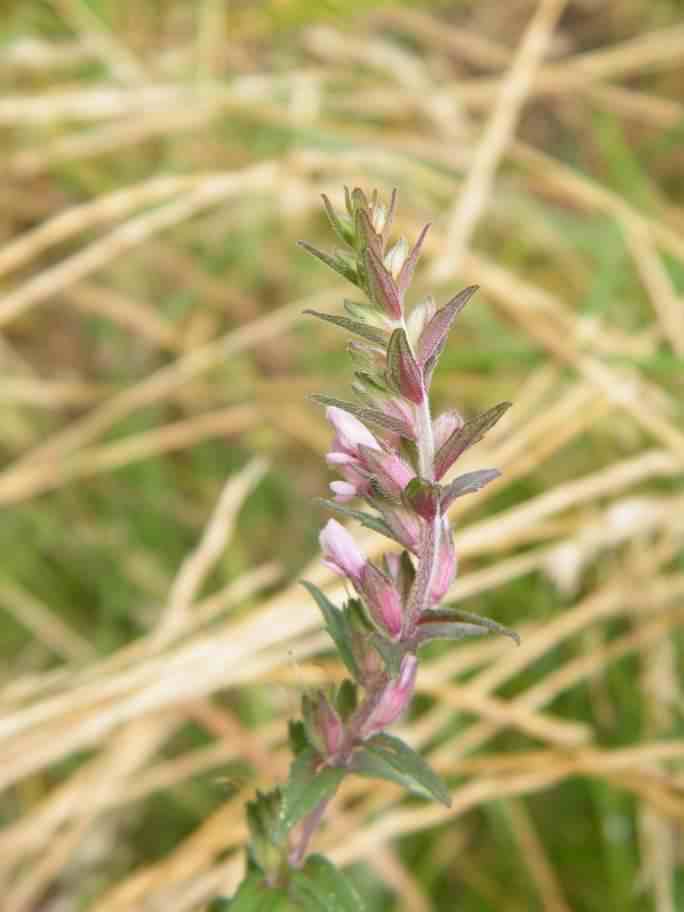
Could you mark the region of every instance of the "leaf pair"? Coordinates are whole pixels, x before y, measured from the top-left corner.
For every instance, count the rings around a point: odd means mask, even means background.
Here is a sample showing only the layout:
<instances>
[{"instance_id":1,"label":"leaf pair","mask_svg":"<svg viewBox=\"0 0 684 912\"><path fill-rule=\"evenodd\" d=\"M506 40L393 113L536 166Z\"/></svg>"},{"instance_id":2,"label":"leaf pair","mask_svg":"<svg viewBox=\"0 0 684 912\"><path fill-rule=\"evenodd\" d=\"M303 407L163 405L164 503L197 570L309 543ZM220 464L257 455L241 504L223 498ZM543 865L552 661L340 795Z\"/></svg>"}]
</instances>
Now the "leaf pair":
<instances>
[{"instance_id":1,"label":"leaf pair","mask_svg":"<svg viewBox=\"0 0 684 912\"><path fill-rule=\"evenodd\" d=\"M303 868L292 873L287 887L270 888L259 873L252 873L241 885L233 899L220 898L211 903L207 912L364 912L364 905L350 880L327 859L319 855L311 855Z\"/></svg>"}]
</instances>

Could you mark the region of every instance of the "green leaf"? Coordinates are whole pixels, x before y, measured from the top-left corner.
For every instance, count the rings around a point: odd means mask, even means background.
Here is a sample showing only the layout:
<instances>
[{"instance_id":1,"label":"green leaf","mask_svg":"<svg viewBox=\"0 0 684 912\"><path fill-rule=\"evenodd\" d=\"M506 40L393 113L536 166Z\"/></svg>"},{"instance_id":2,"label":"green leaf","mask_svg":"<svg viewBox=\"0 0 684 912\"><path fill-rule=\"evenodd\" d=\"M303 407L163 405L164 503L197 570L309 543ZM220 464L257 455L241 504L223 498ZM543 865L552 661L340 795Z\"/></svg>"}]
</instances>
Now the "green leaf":
<instances>
[{"instance_id":1,"label":"green leaf","mask_svg":"<svg viewBox=\"0 0 684 912\"><path fill-rule=\"evenodd\" d=\"M304 867L292 875L290 893L292 898L297 900L303 912L364 912L365 907L359 895L350 880L327 859L319 855L313 855L308 858Z\"/></svg>"},{"instance_id":2,"label":"green leaf","mask_svg":"<svg viewBox=\"0 0 684 912\"><path fill-rule=\"evenodd\" d=\"M322 405L337 407L353 415L363 422L377 425L383 429L391 431L409 439L414 439L415 435L412 429L403 421L387 414L379 410L359 405L324 395L312 395L310 399Z\"/></svg>"},{"instance_id":3,"label":"green leaf","mask_svg":"<svg viewBox=\"0 0 684 912\"><path fill-rule=\"evenodd\" d=\"M341 327L385 349L389 338L388 334L379 329L346 317L328 314L311 309L307 309L302 312L308 314Z\"/></svg>"},{"instance_id":4,"label":"green leaf","mask_svg":"<svg viewBox=\"0 0 684 912\"><path fill-rule=\"evenodd\" d=\"M288 741L293 755L297 755L309 746L309 742L306 733L306 728L301 720L291 720L288 724Z\"/></svg>"},{"instance_id":5,"label":"green leaf","mask_svg":"<svg viewBox=\"0 0 684 912\"><path fill-rule=\"evenodd\" d=\"M333 256L317 249L306 241L300 240L298 245L317 258L334 271L355 285L359 286L359 280L356 270L344 259L338 255Z\"/></svg>"},{"instance_id":6,"label":"green leaf","mask_svg":"<svg viewBox=\"0 0 684 912\"><path fill-rule=\"evenodd\" d=\"M452 801L446 785L420 756L408 745L399 738L383 733L374 736L365 743L364 749L354 754L351 770L357 774L371 778L382 778L399 784L422 797L433 798L449 807Z\"/></svg>"},{"instance_id":7,"label":"green leaf","mask_svg":"<svg viewBox=\"0 0 684 912\"><path fill-rule=\"evenodd\" d=\"M520 645L520 637L515 631L488 618L462 610L441 608L425 610L421 615L414 639L415 645L420 645L432 639L449 639L454 640L493 633L507 636Z\"/></svg>"},{"instance_id":8,"label":"green leaf","mask_svg":"<svg viewBox=\"0 0 684 912\"><path fill-rule=\"evenodd\" d=\"M333 640L343 661L354 678L359 679L359 671L354 658L350 635L342 611L334 605L318 587L307 581L300 581L316 601L322 613L327 631Z\"/></svg>"},{"instance_id":9,"label":"green leaf","mask_svg":"<svg viewBox=\"0 0 684 912\"><path fill-rule=\"evenodd\" d=\"M446 511L456 498L478 491L491 481L497 479L501 474L499 470L495 469L485 469L466 473L456 478L447 486L443 490L441 501L441 508L442 512Z\"/></svg>"},{"instance_id":10,"label":"green leaf","mask_svg":"<svg viewBox=\"0 0 684 912\"><path fill-rule=\"evenodd\" d=\"M234 897L230 900L223 898L213 901L207 912L296 912L289 901L287 893L283 890L270 888L260 875L251 875L243 881Z\"/></svg>"},{"instance_id":11,"label":"green leaf","mask_svg":"<svg viewBox=\"0 0 684 912\"><path fill-rule=\"evenodd\" d=\"M467 449L481 440L484 436L499 420L513 403L503 402L467 421L461 427L454 431L440 448L435 457L435 473L437 480L441 479L458 457Z\"/></svg>"},{"instance_id":12,"label":"green leaf","mask_svg":"<svg viewBox=\"0 0 684 912\"><path fill-rule=\"evenodd\" d=\"M334 231L342 242L352 246L354 239L353 229L350 218L340 218L335 211L329 199L326 194L321 194L327 214Z\"/></svg>"},{"instance_id":13,"label":"green leaf","mask_svg":"<svg viewBox=\"0 0 684 912\"><path fill-rule=\"evenodd\" d=\"M462 290L441 309L437 311L422 332L418 344L418 361L424 369L426 377L430 377L445 346L450 328L453 321L477 290L478 286L473 285Z\"/></svg>"},{"instance_id":14,"label":"green leaf","mask_svg":"<svg viewBox=\"0 0 684 912\"><path fill-rule=\"evenodd\" d=\"M346 774L346 769L326 767L317 772L316 767L320 758L311 747L301 752L292 762L287 783L282 787L283 801L279 824L282 836L287 834L295 824L316 808L321 801L331 798Z\"/></svg>"},{"instance_id":15,"label":"green leaf","mask_svg":"<svg viewBox=\"0 0 684 912\"><path fill-rule=\"evenodd\" d=\"M371 514L344 506L336 502L321 498L315 498L317 502L334 511L342 515L358 520L363 526L376 532L394 541L396 539L391 530L384 520Z\"/></svg>"}]
</instances>

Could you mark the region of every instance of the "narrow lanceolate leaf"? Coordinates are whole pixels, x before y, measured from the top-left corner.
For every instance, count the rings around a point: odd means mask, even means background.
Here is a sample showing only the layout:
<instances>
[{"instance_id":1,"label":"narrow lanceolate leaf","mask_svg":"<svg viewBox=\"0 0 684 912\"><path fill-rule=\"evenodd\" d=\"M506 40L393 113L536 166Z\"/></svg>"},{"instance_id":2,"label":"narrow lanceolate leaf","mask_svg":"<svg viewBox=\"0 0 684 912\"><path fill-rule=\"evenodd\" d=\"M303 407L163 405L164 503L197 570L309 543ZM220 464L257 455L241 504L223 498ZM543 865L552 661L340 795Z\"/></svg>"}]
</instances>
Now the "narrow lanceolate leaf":
<instances>
[{"instance_id":1,"label":"narrow lanceolate leaf","mask_svg":"<svg viewBox=\"0 0 684 912\"><path fill-rule=\"evenodd\" d=\"M394 188L392 192L389 206L386 214L385 221L381 234L383 249L387 246L396 208L397 194L396 188Z\"/></svg>"},{"instance_id":2,"label":"narrow lanceolate leaf","mask_svg":"<svg viewBox=\"0 0 684 912\"><path fill-rule=\"evenodd\" d=\"M520 645L520 637L515 631L488 618L462 610L450 609L428 609L421 615L415 635L414 641L416 646L433 639L460 639L473 636L479 636L491 633L507 636L514 640L516 644Z\"/></svg>"},{"instance_id":3,"label":"narrow lanceolate leaf","mask_svg":"<svg viewBox=\"0 0 684 912\"><path fill-rule=\"evenodd\" d=\"M361 253L368 248L372 249L375 254L380 257L382 256L382 241L381 236L377 234L370 221L367 211L361 209L357 211L356 220L356 238L358 252Z\"/></svg>"},{"instance_id":4,"label":"narrow lanceolate leaf","mask_svg":"<svg viewBox=\"0 0 684 912\"><path fill-rule=\"evenodd\" d=\"M384 520L366 512L353 509L323 498L316 498L317 502L334 511L342 515L356 519L365 527L374 531L394 541L396 540L391 530Z\"/></svg>"},{"instance_id":5,"label":"narrow lanceolate leaf","mask_svg":"<svg viewBox=\"0 0 684 912\"><path fill-rule=\"evenodd\" d=\"M397 392L416 404L422 403L425 394L423 384L423 378L422 371L413 355L405 330L401 328L393 332L387 348L387 376L388 380Z\"/></svg>"},{"instance_id":6,"label":"narrow lanceolate leaf","mask_svg":"<svg viewBox=\"0 0 684 912\"><path fill-rule=\"evenodd\" d=\"M359 895L348 877L338 869L327 859L319 855L312 855L307 860L303 868L293 873L291 878L290 895L302 912L364 912L365 907Z\"/></svg>"},{"instance_id":7,"label":"narrow lanceolate leaf","mask_svg":"<svg viewBox=\"0 0 684 912\"><path fill-rule=\"evenodd\" d=\"M324 395L314 395L310 397L318 403L327 406L334 406L350 413L365 423L370 423L397 434L410 440L415 438L415 433L406 422L373 408L361 406Z\"/></svg>"},{"instance_id":8,"label":"narrow lanceolate leaf","mask_svg":"<svg viewBox=\"0 0 684 912\"><path fill-rule=\"evenodd\" d=\"M373 343L381 346L385 349L388 339L388 334L380 329L368 325L343 316L333 315L320 312L311 309L303 310L303 313L308 314L341 327Z\"/></svg>"},{"instance_id":9,"label":"narrow lanceolate leaf","mask_svg":"<svg viewBox=\"0 0 684 912\"><path fill-rule=\"evenodd\" d=\"M332 797L346 774L346 769L327 767L317 771L317 765L321 760L311 747L301 752L292 762L287 783L282 788L283 800L279 825L280 831L278 835L283 837L302 819L314 810L320 802Z\"/></svg>"},{"instance_id":10,"label":"narrow lanceolate leaf","mask_svg":"<svg viewBox=\"0 0 684 912\"><path fill-rule=\"evenodd\" d=\"M479 287L474 285L464 289L435 314L421 333L417 348L417 354L418 360L428 376L431 374L446 343L451 326L455 318L465 306Z\"/></svg>"},{"instance_id":11,"label":"narrow lanceolate leaf","mask_svg":"<svg viewBox=\"0 0 684 912\"><path fill-rule=\"evenodd\" d=\"M334 271L355 285L360 286L359 278L356 271L353 266L344 259L338 255L334 256L319 250L312 245L305 241L300 240L298 245L320 260Z\"/></svg>"},{"instance_id":12,"label":"narrow lanceolate leaf","mask_svg":"<svg viewBox=\"0 0 684 912\"><path fill-rule=\"evenodd\" d=\"M385 314L395 320L401 319L402 313L401 298L395 281L377 254L370 247L366 249L364 256L370 291L372 299Z\"/></svg>"},{"instance_id":13,"label":"narrow lanceolate leaf","mask_svg":"<svg viewBox=\"0 0 684 912\"><path fill-rule=\"evenodd\" d=\"M456 499L469 493L477 492L487 484L501 475L500 471L496 469L485 469L466 473L456 478L447 486L443 488L441 500L441 509L444 513L453 502Z\"/></svg>"},{"instance_id":14,"label":"narrow lanceolate leaf","mask_svg":"<svg viewBox=\"0 0 684 912\"><path fill-rule=\"evenodd\" d=\"M437 480L441 479L458 457L467 449L481 440L484 436L499 420L513 403L503 402L485 412L478 415L467 421L459 428L453 432L438 451L435 458L435 472Z\"/></svg>"},{"instance_id":15,"label":"narrow lanceolate leaf","mask_svg":"<svg viewBox=\"0 0 684 912\"><path fill-rule=\"evenodd\" d=\"M318 587L307 581L302 581L302 584L312 596L317 603L323 615L326 628L334 643L343 661L354 678L359 680L359 670L354 659L350 636L342 611L334 605Z\"/></svg>"},{"instance_id":16,"label":"narrow lanceolate leaf","mask_svg":"<svg viewBox=\"0 0 684 912\"><path fill-rule=\"evenodd\" d=\"M421 756L399 738L382 733L374 736L365 742L364 749L355 753L352 760L351 770L359 775L371 778L381 778L394 782L423 797L432 798L449 807L451 800L448 788L438 775L433 771Z\"/></svg>"},{"instance_id":17,"label":"narrow lanceolate leaf","mask_svg":"<svg viewBox=\"0 0 684 912\"><path fill-rule=\"evenodd\" d=\"M338 216L326 194L321 194L327 214L333 229L341 241L351 246L353 243L353 229L349 220L343 220Z\"/></svg>"},{"instance_id":18,"label":"narrow lanceolate leaf","mask_svg":"<svg viewBox=\"0 0 684 912\"><path fill-rule=\"evenodd\" d=\"M397 284L400 295L403 296L411 284L422 245L426 235L431 226L428 223L422 230L415 244L404 263L397 279Z\"/></svg>"}]
</instances>

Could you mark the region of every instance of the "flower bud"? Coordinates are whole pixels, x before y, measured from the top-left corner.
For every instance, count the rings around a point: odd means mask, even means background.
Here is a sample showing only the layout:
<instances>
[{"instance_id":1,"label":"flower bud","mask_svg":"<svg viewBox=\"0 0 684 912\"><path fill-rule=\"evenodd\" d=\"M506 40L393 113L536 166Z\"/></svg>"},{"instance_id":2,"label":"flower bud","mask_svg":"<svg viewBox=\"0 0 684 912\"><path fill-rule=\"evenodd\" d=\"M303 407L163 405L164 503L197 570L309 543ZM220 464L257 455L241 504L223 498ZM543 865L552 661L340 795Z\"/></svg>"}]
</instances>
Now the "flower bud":
<instances>
[{"instance_id":1,"label":"flower bud","mask_svg":"<svg viewBox=\"0 0 684 912\"><path fill-rule=\"evenodd\" d=\"M414 691L417 668L417 660L415 655L407 654L402 658L398 677L389 681L385 686L374 708L361 727L360 736L364 740L381 731L395 722L407 709L411 701Z\"/></svg>"},{"instance_id":2,"label":"flower bud","mask_svg":"<svg viewBox=\"0 0 684 912\"><path fill-rule=\"evenodd\" d=\"M312 744L322 756L327 758L335 755L342 745L344 737L344 728L339 715L322 692L318 691L313 697L306 695L302 698L302 710L308 737Z\"/></svg>"},{"instance_id":3,"label":"flower bud","mask_svg":"<svg viewBox=\"0 0 684 912\"><path fill-rule=\"evenodd\" d=\"M366 561L349 532L336 520L330 519L319 535L319 540L323 555L323 563L337 574L348 577L354 584L358 584L364 566Z\"/></svg>"},{"instance_id":4,"label":"flower bud","mask_svg":"<svg viewBox=\"0 0 684 912\"><path fill-rule=\"evenodd\" d=\"M418 341L425 327L432 319L436 312L436 304L433 297L429 295L420 303L414 307L406 322L407 324L407 333L415 351L416 350Z\"/></svg>"},{"instance_id":5,"label":"flower bud","mask_svg":"<svg viewBox=\"0 0 684 912\"><path fill-rule=\"evenodd\" d=\"M382 634L394 640L398 638L402 629L402 602L399 592L391 580L369 561L364 567L361 576L360 588L369 610L370 616Z\"/></svg>"},{"instance_id":6,"label":"flower bud","mask_svg":"<svg viewBox=\"0 0 684 912\"><path fill-rule=\"evenodd\" d=\"M358 447L362 445L379 450L380 446L374 436L358 418L335 406L329 406L326 410L326 418L335 427L336 435L332 451L338 450L353 456L358 455Z\"/></svg>"},{"instance_id":7,"label":"flower bud","mask_svg":"<svg viewBox=\"0 0 684 912\"><path fill-rule=\"evenodd\" d=\"M385 227L387 216L387 209L384 204L376 203L371 212L371 223L373 228L377 234L382 234Z\"/></svg>"},{"instance_id":8,"label":"flower bud","mask_svg":"<svg viewBox=\"0 0 684 912\"><path fill-rule=\"evenodd\" d=\"M378 489L381 494L391 499L398 499L406 486L415 476L415 471L393 452L371 450L362 446L360 450L360 460L364 470L376 479Z\"/></svg>"},{"instance_id":9,"label":"flower bud","mask_svg":"<svg viewBox=\"0 0 684 912\"><path fill-rule=\"evenodd\" d=\"M453 536L447 520L445 519L442 524L438 553L437 563L430 590L430 599L433 604L438 604L446 595L456 575L457 569L457 560L453 540Z\"/></svg>"},{"instance_id":10,"label":"flower bud","mask_svg":"<svg viewBox=\"0 0 684 912\"><path fill-rule=\"evenodd\" d=\"M280 829L280 821L282 809L282 793L279 788L267 793L257 792L255 799L247 804L247 819L250 836L250 849L257 864L266 875L269 882L275 882L286 860L287 846L281 838Z\"/></svg>"},{"instance_id":11,"label":"flower bud","mask_svg":"<svg viewBox=\"0 0 684 912\"><path fill-rule=\"evenodd\" d=\"M414 510L423 520L432 521L438 513L440 504L441 490L439 485L428 481L422 478L414 477L402 493L402 500L408 508Z\"/></svg>"},{"instance_id":12,"label":"flower bud","mask_svg":"<svg viewBox=\"0 0 684 912\"><path fill-rule=\"evenodd\" d=\"M398 278L409 251L408 243L404 238L400 238L385 255L383 261L386 268L395 280Z\"/></svg>"}]
</instances>

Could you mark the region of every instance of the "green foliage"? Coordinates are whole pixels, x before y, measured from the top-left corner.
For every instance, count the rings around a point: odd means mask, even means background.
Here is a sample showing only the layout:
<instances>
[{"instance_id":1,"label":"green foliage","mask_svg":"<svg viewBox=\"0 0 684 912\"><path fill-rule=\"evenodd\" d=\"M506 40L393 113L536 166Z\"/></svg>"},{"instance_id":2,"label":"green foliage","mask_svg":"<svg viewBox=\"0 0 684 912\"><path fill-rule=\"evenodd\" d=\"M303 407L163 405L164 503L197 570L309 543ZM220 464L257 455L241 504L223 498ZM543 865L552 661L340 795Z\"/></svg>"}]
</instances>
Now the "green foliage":
<instances>
[{"instance_id":1,"label":"green foliage","mask_svg":"<svg viewBox=\"0 0 684 912\"><path fill-rule=\"evenodd\" d=\"M436 800L448 807L452 803L448 788L429 766L422 757L403 741L395 736L384 733L376 735L367 741L362 749L355 754L352 766L353 771L360 775L371 778L380 778L397 783L418 795Z\"/></svg>"}]
</instances>

